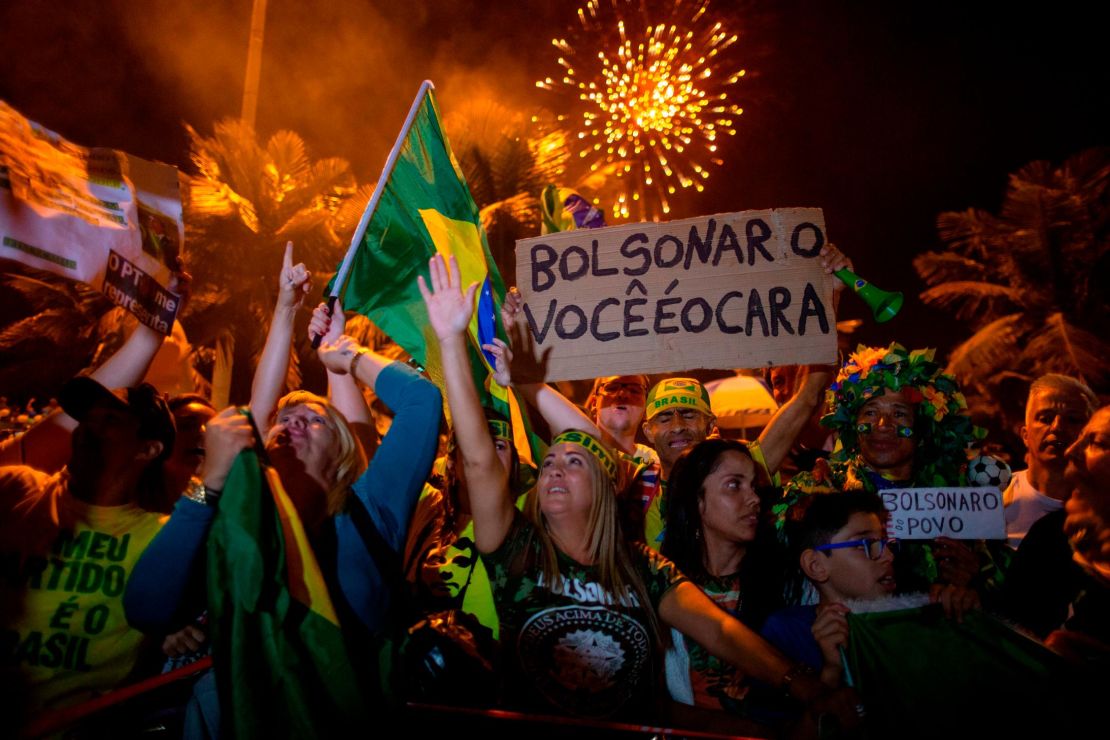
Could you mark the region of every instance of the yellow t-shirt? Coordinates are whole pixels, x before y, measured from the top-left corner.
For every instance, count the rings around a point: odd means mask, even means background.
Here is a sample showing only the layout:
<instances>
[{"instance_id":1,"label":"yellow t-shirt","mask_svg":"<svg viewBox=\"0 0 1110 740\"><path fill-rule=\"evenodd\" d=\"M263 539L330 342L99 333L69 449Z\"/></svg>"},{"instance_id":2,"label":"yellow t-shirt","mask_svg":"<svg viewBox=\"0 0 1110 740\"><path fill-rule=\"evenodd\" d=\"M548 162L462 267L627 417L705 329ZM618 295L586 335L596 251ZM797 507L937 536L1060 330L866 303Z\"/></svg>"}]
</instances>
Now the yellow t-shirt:
<instances>
[{"instance_id":1,"label":"yellow t-shirt","mask_svg":"<svg viewBox=\"0 0 1110 740\"><path fill-rule=\"evenodd\" d=\"M105 507L83 503L69 494L66 470L51 476L23 466L0 468L0 593L3 599L3 644L6 658L23 672L31 689L32 711L79 702L123 682L135 665L143 635L126 624L121 598L132 568L167 518L131 505Z\"/></svg>"}]
</instances>

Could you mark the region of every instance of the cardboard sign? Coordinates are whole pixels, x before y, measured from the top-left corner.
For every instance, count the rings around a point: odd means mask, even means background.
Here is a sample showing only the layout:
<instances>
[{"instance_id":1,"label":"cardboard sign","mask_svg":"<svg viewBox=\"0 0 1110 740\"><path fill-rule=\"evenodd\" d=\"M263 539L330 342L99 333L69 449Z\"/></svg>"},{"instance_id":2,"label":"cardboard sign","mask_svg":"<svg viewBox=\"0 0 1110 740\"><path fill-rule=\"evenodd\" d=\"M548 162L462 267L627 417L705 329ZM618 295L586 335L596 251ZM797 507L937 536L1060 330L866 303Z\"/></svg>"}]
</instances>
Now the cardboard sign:
<instances>
[{"instance_id":1,"label":"cardboard sign","mask_svg":"<svg viewBox=\"0 0 1110 740\"><path fill-rule=\"evenodd\" d=\"M878 491L890 516L887 528L889 536L906 540L929 540L942 536L958 539L1006 539L1002 497L998 487L980 487L926 488L889 489Z\"/></svg>"},{"instance_id":2,"label":"cardboard sign","mask_svg":"<svg viewBox=\"0 0 1110 740\"><path fill-rule=\"evenodd\" d=\"M704 368L750 368L789 364L830 363L836 362L836 322L831 303L834 278L822 271L817 255L826 241L822 210L800 208L739 212L661 223L646 223L558 233L517 241L517 277L525 303L524 315L544 365L545 380L570 380L617 374L658 373Z\"/></svg>"},{"instance_id":3,"label":"cardboard sign","mask_svg":"<svg viewBox=\"0 0 1110 740\"><path fill-rule=\"evenodd\" d=\"M102 290L113 302L130 310L142 323L168 335L181 300L168 289L172 265L177 264L184 236L179 175L174 167L144 160L118 150L80 147L31 121L0 100L0 257L90 284Z\"/></svg>"}]
</instances>

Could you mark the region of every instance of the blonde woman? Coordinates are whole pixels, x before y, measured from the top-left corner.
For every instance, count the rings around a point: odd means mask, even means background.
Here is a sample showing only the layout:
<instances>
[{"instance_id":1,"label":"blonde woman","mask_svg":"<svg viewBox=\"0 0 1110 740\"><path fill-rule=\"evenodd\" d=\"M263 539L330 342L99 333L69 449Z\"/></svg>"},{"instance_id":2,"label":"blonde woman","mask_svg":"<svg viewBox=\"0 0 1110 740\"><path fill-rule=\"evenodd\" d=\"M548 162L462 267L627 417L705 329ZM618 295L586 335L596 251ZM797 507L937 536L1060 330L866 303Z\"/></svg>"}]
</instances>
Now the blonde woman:
<instances>
[{"instance_id":1,"label":"blonde woman","mask_svg":"<svg viewBox=\"0 0 1110 740\"><path fill-rule=\"evenodd\" d=\"M476 545L490 571L501 625L507 691L511 702L542 711L558 711L593 717L646 716L657 705L664 627L675 627L748 674L806 701L826 693L818 680L792 664L746 627L717 608L667 560L640 544L631 544L620 534L616 508L617 461L612 451L587 432L572 430L558 434L543 461L539 478L523 515L513 507L506 472L485 429L479 399L469 372L465 334L473 309L476 284L462 291L457 263L438 256L429 261L430 283L418 280L441 351L449 403L471 499ZM843 722L853 723L852 710L838 702L834 707Z\"/></svg>"},{"instance_id":2,"label":"blonde woman","mask_svg":"<svg viewBox=\"0 0 1110 740\"><path fill-rule=\"evenodd\" d=\"M442 400L438 389L410 368L377 354L342 335L342 316L330 320L322 306L316 309L311 330L325 335L317 354L329 373L330 399L300 389L279 398L286 373L294 318L310 285L310 276L303 264L293 265L289 246L280 278L279 298L252 389L251 409L267 452L299 514L322 569L344 629L366 637L383 629L392 596L384 569L391 564L377 562L358 522L369 519L385 544L397 554L402 550L412 512L436 452ZM128 620L143 631L158 634L174 632L203 608L203 593L189 592L192 576L203 574L203 546L230 469L239 452L255 443L250 421L238 408L228 408L208 422L206 436L207 457L202 475L177 505L167 525L140 559L124 596ZM394 423L369 463L350 421L370 417L355 380L371 388L396 413Z\"/></svg>"}]
</instances>

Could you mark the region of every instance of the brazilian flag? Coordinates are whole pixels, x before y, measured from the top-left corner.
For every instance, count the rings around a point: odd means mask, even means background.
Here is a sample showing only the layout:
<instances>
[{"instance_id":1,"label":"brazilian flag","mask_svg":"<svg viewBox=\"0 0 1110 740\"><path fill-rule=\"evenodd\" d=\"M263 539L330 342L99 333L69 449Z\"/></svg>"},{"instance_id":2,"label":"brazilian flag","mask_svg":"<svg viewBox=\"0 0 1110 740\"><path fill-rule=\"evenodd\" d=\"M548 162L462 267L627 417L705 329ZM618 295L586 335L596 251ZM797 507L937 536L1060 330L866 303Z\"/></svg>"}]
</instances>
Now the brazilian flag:
<instances>
[{"instance_id":1,"label":"brazilian flag","mask_svg":"<svg viewBox=\"0 0 1110 740\"><path fill-rule=\"evenodd\" d=\"M437 345L416 280L420 274L428 279L428 260L437 253L457 258L463 287L477 281L476 310L468 330L472 371L484 405L496 409L512 421L517 449L523 463L532 463L534 443L529 424L512 393L491 381L493 359L479 348L497 336L506 338L497 318L506 289L490 251L479 212L441 124L430 81L423 82L360 223L351 248L328 289L328 294L340 297L343 308L367 316L426 369L431 380L443 390L444 384Z\"/></svg>"},{"instance_id":2,"label":"brazilian flag","mask_svg":"<svg viewBox=\"0 0 1110 740\"><path fill-rule=\"evenodd\" d=\"M360 687L321 571L296 510L273 469L261 463L255 450L245 450L239 455L230 471L208 539L208 604L223 733L234 738L298 737L315 738L342 736L353 729L371 727Z\"/></svg>"}]
</instances>

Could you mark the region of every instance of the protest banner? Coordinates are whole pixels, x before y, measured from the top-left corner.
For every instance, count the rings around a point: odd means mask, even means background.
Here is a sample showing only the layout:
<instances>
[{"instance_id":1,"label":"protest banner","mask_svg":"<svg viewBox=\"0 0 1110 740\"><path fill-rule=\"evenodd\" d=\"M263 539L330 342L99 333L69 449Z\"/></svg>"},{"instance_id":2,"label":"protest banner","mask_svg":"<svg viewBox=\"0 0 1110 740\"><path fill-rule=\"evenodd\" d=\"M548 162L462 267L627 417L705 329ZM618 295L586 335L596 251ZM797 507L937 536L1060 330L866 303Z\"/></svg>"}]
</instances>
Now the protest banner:
<instances>
[{"instance_id":1,"label":"protest banner","mask_svg":"<svg viewBox=\"0 0 1110 740\"><path fill-rule=\"evenodd\" d=\"M878 491L890 516L887 526L888 536L906 540L928 540L943 536L959 539L1006 539L1002 497L998 487L922 488L889 489Z\"/></svg>"},{"instance_id":2,"label":"protest banner","mask_svg":"<svg viewBox=\"0 0 1110 740\"><path fill-rule=\"evenodd\" d=\"M545 380L570 380L617 374L656 373L703 368L751 368L787 364L832 363L836 361L836 322L832 307L833 277L823 272L817 256L826 240L823 213L815 207L737 212L661 223L645 223L549 234L517 242L517 276L524 303L524 315L543 364Z\"/></svg>"},{"instance_id":3,"label":"protest banner","mask_svg":"<svg viewBox=\"0 0 1110 740\"><path fill-rule=\"evenodd\" d=\"M184 232L178 171L173 167L140 159L118 150L80 147L31 121L0 100L0 257L86 283L103 291L115 304L125 307L143 323L166 335L171 331L181 298L167 289L172 269L177 269Z\"/></svg>"}]
</instances>

